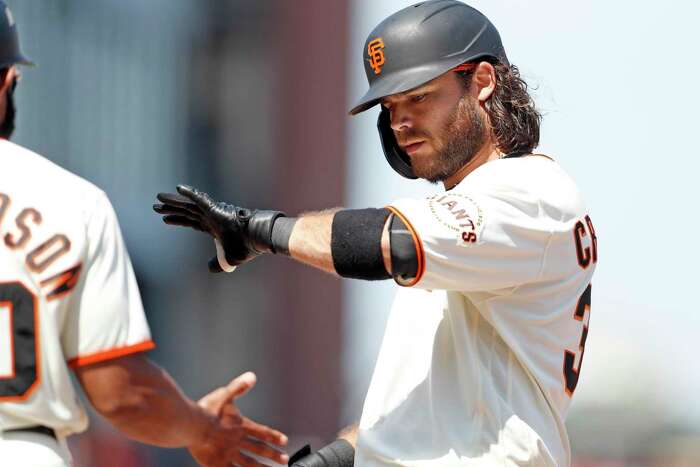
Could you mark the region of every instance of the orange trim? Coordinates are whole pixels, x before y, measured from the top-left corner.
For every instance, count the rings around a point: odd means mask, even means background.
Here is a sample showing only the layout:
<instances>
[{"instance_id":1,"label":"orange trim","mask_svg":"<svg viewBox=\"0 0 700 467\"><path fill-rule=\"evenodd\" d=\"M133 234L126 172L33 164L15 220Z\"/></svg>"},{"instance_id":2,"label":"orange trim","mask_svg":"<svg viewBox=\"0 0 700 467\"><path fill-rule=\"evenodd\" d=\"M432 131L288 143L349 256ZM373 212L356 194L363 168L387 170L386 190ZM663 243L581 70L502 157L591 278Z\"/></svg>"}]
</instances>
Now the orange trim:
<instances>
[{"instance_id":1,"label":"orange trim","mask_svg":"<svg viewBox=\"0 0 700 467\"><path fill-rule=\"evenodd\" d=\"M463 71L467 71L472 69L476 67L478 65L475 63L464 63L453 68L449 71L456 72Z\"/></svg>"},{"instance_id":2,"label":"orange trim","mask_svg":"<svg viewBox=\"0 0 700 467\"><path fill-rule=\"evenodd\" d=\"M151 339L140 343L122 347L118 347L84 356L80 356L73 358L68 361L68 366L73 368L100 362L117 358L134 353L146 351L155 348L155 344Z\"/></svg>"},{"instance_id":3,"label":"orange trim","mask_svg":"<svg viewBox=\"0 0 700 467\"><path fill-rule=\"evenodd\" d=\"M416 230L404 215L393 206L386 206L387 209L400 218L409 229L413 238L414 243L416 247L416 251L418 262L418 272L413 281L403 286L410 287L415 285L419 282L423 275L425 270L425 255L421 239Z\"/></svg>"}]
</instances>

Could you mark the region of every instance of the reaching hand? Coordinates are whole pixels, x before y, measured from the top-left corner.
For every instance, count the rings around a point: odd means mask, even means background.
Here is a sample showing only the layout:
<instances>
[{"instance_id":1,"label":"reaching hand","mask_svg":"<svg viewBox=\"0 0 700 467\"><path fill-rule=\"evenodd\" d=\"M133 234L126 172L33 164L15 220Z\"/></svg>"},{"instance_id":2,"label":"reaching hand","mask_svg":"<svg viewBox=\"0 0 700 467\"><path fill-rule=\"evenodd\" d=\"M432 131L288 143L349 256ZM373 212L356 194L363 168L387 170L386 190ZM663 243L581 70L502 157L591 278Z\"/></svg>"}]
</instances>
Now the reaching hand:
<instances>
[{"instance_id":1,"label":"reaching hand","mask_svg":"<svg viewBox=\"0 0 700 467\"><path fill-rule=\"evenodd\" d=\"M254 467L266 465L257 461L248 454L251 453L279 464L286 464L289 460L287 455L276 449L270 445L282 447L287 444L287 437L278 431L255 422L242 415L235 404L235 400L250 390L257 383L254 373L245 373L231 381L228 385L217 389L201 399L198 404L214 421L213 426L205 436L201 443L189 447L190 454L204 467L229 467L234 463L239 466Z\"/></svg>"},{"instance_id":2,"label":"reaching hand","mask_svg":"<svg viewBox=\"0 0 700 467\"><path fill-rule=\"evenodd\" d=\"M163 204L154 204L153 209L158 213L164 215L163 219L166 224L189 227L210 234L223 249L223 255L210 259L209 266L210 272L221 272L223 267L236 266L249 261L261 254L272 251L272 227L276 219L285 214L275 211L262 211L246 209L222 202L214 202L208 194L188 186L180 185L176 188L179 194L159 193L156 198Z\"/></svg>"}]
</instances>

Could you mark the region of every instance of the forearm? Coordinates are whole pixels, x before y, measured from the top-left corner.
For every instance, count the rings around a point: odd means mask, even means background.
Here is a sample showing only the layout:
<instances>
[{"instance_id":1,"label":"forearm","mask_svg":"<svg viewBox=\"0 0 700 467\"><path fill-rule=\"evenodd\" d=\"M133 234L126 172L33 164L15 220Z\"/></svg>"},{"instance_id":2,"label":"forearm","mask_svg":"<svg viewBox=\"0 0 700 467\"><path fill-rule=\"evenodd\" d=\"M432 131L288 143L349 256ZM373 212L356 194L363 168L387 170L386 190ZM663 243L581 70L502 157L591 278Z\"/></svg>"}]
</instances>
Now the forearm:
<instances>
[{"instance_id":1,"label":"forearm","mask_svg":"<svg viewBox=\"0 0 700 467\"><path fill-rule=\"evenodd\" d=\"M296 220L289 239L289 252L291 257L300 262L337 275L333 262L331 247L332 225L334 215L340 209L334 209L304 214Z\"/></svg>"},{"instance_id":2,"label":"forearm","mask_svg":"<svg viewBox=\"0 0 700 467\"><path fill-rule=\"evenodd\" d=\"M87 379L92 389L93 396L88 394L97 411L125 435L138 441L163 447L184 447L189 446L205 437L213 422L196 403L186 397L167 373L144 357L136 364L129 365L110 378L105 378L103 384L110 384L112 388L104 388L104 396L94 396L96 392L102 392L98 381L93 381L100 376L98 371L93 375L87 374Z\"/></svg>"},{"instance_id":3,"label":"forearm","mask_svg":"<svg viewBox=\"0 0 700 467\"><path fill-rule=\"evenodd\" d=\"M164 215L163 220L168 224L183 226L209 233L216 240L217 254L209 263L210 272L232 271L235 267L250 261L258 256L271 253L291 256L295 260L333 274L348 278L375 280L414 278L417 270L419 247L415 245L415 238L401 220L397 221L389 208L339 209L308 213L294 219L279 211L249 209L222 202L216 202L207 194L191 187L178 186L178 194L159 193L157 198L163 203L154 205L154 211ZM394 237L399 239L394 249ZM408 242L401 240L408 234Z\"/></svg>"},{"instance_id":4,"label":"forearm","mask_svg":"<svg viewBox=\"0 0 700 467\"><path fill-rule=\"evenodd\" d=\"M334 216L341 210L338 208L329 210L307 213L294 220L294 224L288 242L288 253L295 260L338 276L334 263L332 243ZM381 235L381 246L383 265L387 272L391 275L391 257L387 221ZM289 222L288 218L284 218L283 222Z\"/></svg>"},{"instance_id":5,"label":"forearm","mask_svg":"<svg viewBox=\"0 0 700 467\"><path fill-rule=\"evenodd\" d=\"M188 447L204 437L212 422L196 403L187 398L179 389L176 384L165 371L161 370L161 377L153 380L146 384L132 388L134 401L126 404L109 418L110 422L127 436L138 441L163 447Z\"/></svg>"}]
</instances>

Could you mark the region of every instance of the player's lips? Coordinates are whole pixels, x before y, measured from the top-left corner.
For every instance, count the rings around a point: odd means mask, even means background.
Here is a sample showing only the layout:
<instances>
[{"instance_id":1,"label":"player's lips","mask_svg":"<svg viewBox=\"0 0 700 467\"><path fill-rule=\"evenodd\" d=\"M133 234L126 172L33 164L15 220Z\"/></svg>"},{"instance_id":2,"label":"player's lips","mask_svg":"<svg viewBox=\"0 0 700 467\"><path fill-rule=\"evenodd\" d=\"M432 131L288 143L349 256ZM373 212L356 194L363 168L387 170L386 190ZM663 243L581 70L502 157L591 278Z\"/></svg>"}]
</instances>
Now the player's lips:
<instances>
[{"instance_id":1,"label":"player's lips","mask_svg":"<svg viewBox=\"0 0 700 467\"><path fill-rule=\"evenodd\" d=\"M402 148L407 154L411 154L415 152L423 145L425 141L419 141L409 144L400 146L402 147Z\"/></svg>"}]
</instances>

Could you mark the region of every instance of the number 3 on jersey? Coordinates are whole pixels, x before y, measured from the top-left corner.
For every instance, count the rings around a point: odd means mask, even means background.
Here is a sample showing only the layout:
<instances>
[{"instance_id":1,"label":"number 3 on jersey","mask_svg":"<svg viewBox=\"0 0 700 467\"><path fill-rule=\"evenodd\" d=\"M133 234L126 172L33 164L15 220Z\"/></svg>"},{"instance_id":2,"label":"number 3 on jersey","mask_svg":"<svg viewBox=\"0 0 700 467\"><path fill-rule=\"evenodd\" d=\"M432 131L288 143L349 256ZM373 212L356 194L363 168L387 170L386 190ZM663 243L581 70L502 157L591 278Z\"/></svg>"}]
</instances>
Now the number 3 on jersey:
<instances>
[{"instance_id":1,"label":"number 3 on jersey","mask_svg":"<svg viewBox=\"0 0 700 467\"><path fill-rule=\"evenodd\" d=\"M578 363L577 360L577 353L569 350L565 350L564 355L563 373L564 375L566 393L571 397L577 385L582 364L588 332L588 321L590 317L591 291L591 285L589 284L579 299L573 315L574 320L583 322L583 329L579 345ZM578 221L574 228L574 235L578 264L582 269L586 269L592 264L597 263L597 239L593 225L589 216L585 215L584 221ZM584 247L584 238L590 233L590 247ZM586 311L589 311L588 320L585 320Z\"/></svg>"},{"instance_id":2,"label":"number 3 on jersey","mask_svg":"<svg viewBox=\"0 0 700 467\"><path fill-rule=\"evenodd\" d=\"M579 345L579 354L578 365L576 365L576 353L565 349L563 370L567 395L572 396L578 382L581 367L583 359L588 331L588 320L583 323L583 330ZM585 291L578 301L574 314L574 318L578 321L583 321L587 310L590 318L591 285L589 284Z\"/></svg>"},{"instance_id":3,"label":"number 3 on jersey","mask_svg":"<svg viewBox=\"0 0 700 467\"><path fill-rule=\"evenodd\" d=\"M25 286L18 282L0 283L0 314L4 314L2 322L9 325L0 330L0 355L10 357L2 359L2 372L0 372L0 402L19 401L26 399L39 382L38 349L38 328L37 302L36 298Z\"/></svg>"}]
</instances>

